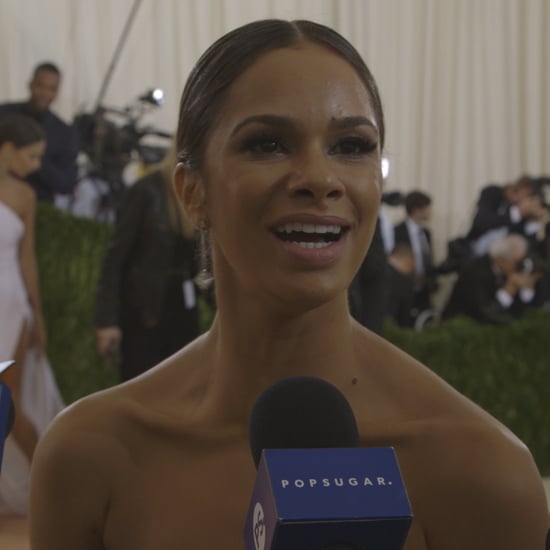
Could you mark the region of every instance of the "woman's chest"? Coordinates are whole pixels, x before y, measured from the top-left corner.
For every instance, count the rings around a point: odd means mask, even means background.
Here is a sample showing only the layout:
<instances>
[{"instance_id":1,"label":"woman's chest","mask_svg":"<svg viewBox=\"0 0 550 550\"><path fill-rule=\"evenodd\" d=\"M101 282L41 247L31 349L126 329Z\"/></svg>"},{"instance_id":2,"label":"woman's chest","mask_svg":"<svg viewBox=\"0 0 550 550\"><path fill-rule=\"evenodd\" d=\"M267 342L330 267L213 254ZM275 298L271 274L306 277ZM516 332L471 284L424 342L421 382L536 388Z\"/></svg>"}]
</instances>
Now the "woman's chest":
<instances>
[{"instance_id":1,"label":"woman's chest","mask_svg":"<svg viewBox=\"0 0 550 550\"><path fill-rule=\"evenodd\" d=\"M216 548L227 550L244 550L244 529L256 474L247 447L216 453L151 453L146 464L138 462L128 466L128 472L121 473L110 504L105 529L105 549L110 550L210 550ZM405 550L427 550L423 532L417 520L412 522Z\"/></svg>"},{"instance_id":2,"label":"woman's chest","mask_svg":"<svg viewBox=\"0 0 550 550\"><path fill-rule=\"evenodd\" d=\"M104 531L106 548L110 550L159 550L209 550L217 548L241 550L243 546L243 530L255 476L254 466L248 448L243 444L232 448L206 449L177 450L168 446L142 453L133 463L129 463L127 472L120 472L109 508Z\"/></svg>"}]
</instances>

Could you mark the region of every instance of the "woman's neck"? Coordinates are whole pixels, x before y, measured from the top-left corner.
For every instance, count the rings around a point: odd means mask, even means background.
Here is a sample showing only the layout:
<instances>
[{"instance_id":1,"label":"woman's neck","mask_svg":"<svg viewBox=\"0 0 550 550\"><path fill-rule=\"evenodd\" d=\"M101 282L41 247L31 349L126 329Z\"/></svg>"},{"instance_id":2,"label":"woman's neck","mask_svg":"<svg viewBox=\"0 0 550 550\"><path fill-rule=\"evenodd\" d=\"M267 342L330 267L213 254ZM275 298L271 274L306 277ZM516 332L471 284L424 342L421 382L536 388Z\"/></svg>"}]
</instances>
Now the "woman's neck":
<instances>
[{"instance_id":1,"label":"woman's neck","mask_svg":"<svg viewBox=\"0 0 550 550\"><path fill-rule=\"evenodd\" d=\"M220 404L226 419L232 417L237 422L248 419L253 402L259 393L276 381L287 376L301 375L318 376L338 386L342 386L358 375L358 362L356 356L353 336L358 328L349 313L346 295L298 315L288 316L277 315L253 300L241 299L237 308L225 309L222 300L211 329L207 337L208 361L211 368L210 378L212 403ZM235 388L239 388L239 394L235 394Z\"/></svg>"}]
</instances>

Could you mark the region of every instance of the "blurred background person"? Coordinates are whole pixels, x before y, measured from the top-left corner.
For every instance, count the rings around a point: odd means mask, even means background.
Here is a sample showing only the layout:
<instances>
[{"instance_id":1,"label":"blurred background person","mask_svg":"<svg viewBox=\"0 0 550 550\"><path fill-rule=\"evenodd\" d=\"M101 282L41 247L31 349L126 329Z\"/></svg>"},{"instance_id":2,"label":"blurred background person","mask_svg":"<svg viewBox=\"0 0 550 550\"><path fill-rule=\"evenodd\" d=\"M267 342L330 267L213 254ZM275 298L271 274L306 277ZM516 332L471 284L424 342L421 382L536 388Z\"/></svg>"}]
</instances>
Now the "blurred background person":
<instances>
[{"instance_id":1,"label":"blurred background person","mask_svg":"<svg viewBox=\"0 0 550 550\"><path fill-rule=\"evenodd\" d=\"M67 124L49 108L58 95L61 79L61 73L58 67L50 61L38 64L33 72L29 85L30 94L28 100L0 104L0 118L12 113L21 113L29 116L36 120L43 128L46 138L46 150L42 158L42 163L39 169L25 177L35 191L38 199L54 203L55 196L70 195L77 183L77 157L79 148L77 134L73 127Z\"/></svg>"},{"instance_id":2,"label":"blurred background person","mask_svg":"<svg viewBox=\"0 0 550 550\"><path fill-rule=\"evenodd\" d=\"M415 271L414 256L411 247L404 243L398 243L388 257L388 284L387 315L396 325L404 327L413 327L415 318L414 313L414 299L415 291L414 287L415 277Z\"/></svg>"},{"instance_id":3,"label":"blurred background person","mask_svg":"<svg viewBox=\"0 0 550 550\"><path fill-rule=\"evenodd\" d=\"M527 267L528 241L521 235L511 234L491 242L488 253L469 261L460 272L452 290L450 297L443 310L442 316L444 319L463 314L484 323L504 324L522 315L528 306L536 306L539 302L535 286L541 276L541 272Z\"/></svg>"},{"instance_id":4,"label":"blurred background person","mask_svg":"<svg viewBox=\"0 0 550 550\"><path fill-rule=\"evenodd\" d=\"M4 360L15 359L16 364L0 376L0 380L9 386L17 412L12 434L30 461L38 438L35 428L21 409L21 375L29 343L41 350L45 348L46 338L40 298L38 277L34 246L34 236L36 200L31 188L10 174L11 169L16 169L19 176L23 177L38 168L46 146L45 135L41 127L28 117L20 115L11 115L0 120L0 313L0 358Z\"/></svg>"},{"instance_id":5,"label":"blurred background person","mask_svg":"<svg viewBox=\"0 0 550 550\"><path fill-rule=\"evenodd\" d=\"M382 194L379 212L379 220L382 237L386 254L389 255L395 247L394 219L396 210L401 210L404 202L404 195L398 191L389 191Z\"/></svg>"},{"instance_id":6,"label":"blurred background person","mask_svg":"<svg viewBox=\"0 0 550 550\"><path fill-rule=\"evenodd\" d=\"M517 204L517 208L521 217L520 222L509 225L509 233L517 233L523 235L529 242L530 247L536 247L538 242L544 238L545 226L550 219L550 209L546 201L542 189L528 196L521 199Z\"/></svg>"},{"instance_id":7,"label":"blurred background person","mask_svg":"<svg viewBox=\"0 0 550 550\"><path fill-rule=\"evenodd\" d=\"M388 264L384 241L381 228L381 221L379 217L376 222L371 244L364 259L350 285L348 292L351 315L364 326L377 333L381 333L387 307L388 291Z\"/></svg>"},{"instance_id":8,"label":"blurred background person","mask_svg":"<svg viewBox=\"0 0 550 550\"><path fill-rule=\"evenodd\" d=\"M437 279L433 263L432 238L428 225L431 219L432 211L432 201L430 196L423 192L415 190L407 194L404 201L406 218L394 227L395 237L395 245L403 243L409 246L413 252L415 271L415 288L413 310L413 315L417 316L424 311L432 309L432 294L437 288Z\"/></svg>"},{"instance_id":9,"label":"blurred background person","mask_svg":"<svg viewBox=\"0 0 550 550\"><path fill-rule=\"evenodd\" d=\"M538 212L539 208L537 197L540 193L536 180L527 175L523 175L515 181L502 185L490 184L481 189L476 205L476 209L471 226L465 236L471 247L474 256L481 256L488 252L491 243L509 233L511 228L515 227L516 232L524 233L523 227L525 220Z\"/></svg>"},{"instance_id":10,"label":"blurred background person","mask_svg":"<svg viewBox=\"0 0 550 550\"><path fill-rule=\"evenodd\" d=\"M97 290L95 319L98 352L104 357L120 364L120 375L122 382L135 377L174 353L199 334L199 321L196 288L193 280L196 274L196 248L193 229L176 204L172 186L172 176L176 161L175 149L173 144L162 163L125 190L117 217L114 233L107 249Z\"/></svg>"},{"instance_id":11,"label":"blurred background person","mask_svg":"<svg viewBox=\"0 0 550 550\"><path fill-rule=\"evenodd\" d=\"M12 114L0 119L0 361L15 359L15 364L0 375L0 381L9 386L16 411L13 429L5 444L0 484L0 514L25 514L28 506L28 489L30 465L38 439L54 416L63 408L63 403L52 372L45 355L46 333L42 311L35 248L35 223L36 197L30 186L23 179L38 168L46 146L45 134L41 126L31 118L20 114Z\"/></svg>"}]
</instances>

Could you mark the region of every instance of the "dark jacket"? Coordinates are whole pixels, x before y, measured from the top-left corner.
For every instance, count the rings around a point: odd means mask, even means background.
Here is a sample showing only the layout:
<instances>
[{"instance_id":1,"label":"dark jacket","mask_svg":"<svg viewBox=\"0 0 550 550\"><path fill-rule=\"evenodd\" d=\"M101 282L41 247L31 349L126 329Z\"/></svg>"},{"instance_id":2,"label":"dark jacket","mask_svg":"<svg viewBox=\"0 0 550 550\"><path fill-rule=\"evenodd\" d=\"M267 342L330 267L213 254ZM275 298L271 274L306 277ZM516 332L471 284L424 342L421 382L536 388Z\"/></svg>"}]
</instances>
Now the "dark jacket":
<instances>
[{"instance_id":1,"label":"dark jacket","mask_svg":"<svg viewBox=\"0 0 550 550\"><path fill-rule=\"evenodd\" d=\"M443 311L443 319L459 315L466 315L480 322L495 324L504 324L515 318L519 318L525 311L527 304L522 303L520 299L516 297L510 307L506 309L501 306L496 297L497 292L503 285L505 281L503 276L498 275L493 268L491 258L487 254L469 261L459 274L458 278L455 283L448 302ZM539 293L536 293L533 301L529 305L533 306L539 303Z\"/></svg>"},{"instance_id":2,"label":"dark jacket","mask_svg":"<svg viewBox=\"0 0 550 550\"><path fill-rule=\"evenodd\" d=\"M349 288L350 310L355 319L364 326L377 333L381 333L387 306L388 283L387 274L389 268L380 227L380 221L377 220L371 244L365 258L360 267Z\"/></svg>"},{"instance_id":3,"label":"dark jacket","mask_svg":"<svg viewBox=\"0 0 550 550\"><path fill-rule=\"evenodd\" d=\"M114 233L107 249L97 290L95 319L97 327L121 326L123 308L128 305L139 312L140 322L146 327L154 326L162 313L163 302L166 289L171 277L176 277L180 286L184 279L191 279L195 274L195 245L193 240L185 240L171 228L163 179L161 171L155 171L145 176L125 191L118 214ZM178 243L183 252L179 257L177 266L173 265L175 248Z\"/></svg>"},{"instance_id":4,"label":"dark jacket","mask_svg":"<svg viewBox=\"0 0 550 550\"><path fill-rule=\"evenodd\" d=\"M395 226L394 230L395 240L395 244L402 243L406 244L411 247L412 247L411 239L409 233L406 221L403 221ZM434 275L433 270L432 240L431 233L427 228L421 228L424 234L428 243L430 251L430 254L424 258L425 264L425 274L428 278Z\"/></svg>"},{"instance_id":5,"label":"dark jacket","mask_svg":"<svg viewBox=\"0 0 550 550\"><path fill-rule=\"evenodd\" d=\"M424 273L422 277L421 287L415 286L415 292L414 307L418 313L424 310L431 309L431 294L436 291L438 287L437 276L437 272L433 263L432 240L430 231L426 228L422 228L428 244L429 252L423 255L424 267ZM412 244L408 226L405 220L394 227L395 244L402 243L407 245L412 248Z\"/></svg>"},{"instance_id":6,"label":"dark jacket","mask_svg":"<svg viewBox=\"0 0 550 550\"><path fill-rule=\"evenodd\" d=\"M397 270L390 262L387 275L389 288L387 303L387 316L391 318L398 326L407 327L412 327L414 324L414 316L413 312L414 302L414 277L403 273Z\"/></svg>"},{"instance_id":7,"label":"dark jacket","mask_svg":"<svg viewBox=\"0 0 550 550\"><path fill-rule=\"evenodd\" d=\"M0 118L11 113L20 113L32 117L43 127L46 134L46 150L42 160L41 168L26 179L34 189L38 199L52 202L56 194L71 194L77 182L77 165L76 161L79 148L78 137L74 128L64 122L50 110L38 115L32 114L28 111L26 102L17 103L6 103L0 105Z\"/></svg>"}]
</instances>

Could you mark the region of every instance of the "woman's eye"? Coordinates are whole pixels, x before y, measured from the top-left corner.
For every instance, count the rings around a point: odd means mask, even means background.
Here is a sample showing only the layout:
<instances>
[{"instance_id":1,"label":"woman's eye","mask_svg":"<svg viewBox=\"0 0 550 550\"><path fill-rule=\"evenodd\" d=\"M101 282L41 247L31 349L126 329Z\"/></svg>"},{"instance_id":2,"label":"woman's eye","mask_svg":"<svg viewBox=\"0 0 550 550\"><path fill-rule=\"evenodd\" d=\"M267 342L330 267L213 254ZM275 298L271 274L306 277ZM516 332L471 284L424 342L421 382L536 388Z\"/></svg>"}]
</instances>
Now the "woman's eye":
<instances>
[{"instance_id":1,"label":"woman's eye","mask_svg":"<svg viewBox=\"0 0 550 550\"><path fill-rule=\"evenodd\" d=\"M364 155L376 149L377 145L375 142L361 138L347 138L339 141L331 150L331 154L342 155L346 155L359 156Z\"/></svg>"},{"instance_id":2,"label":"woman's eye","mask_svg":"<svg viewBox=\"0 0 550 550\"><path fill-rule=\"evenodd\" d=\"M267 136L260 136L252 139L246 142L245 149L250 152L259 155L264 155L281 154L287 151L278 138Z\"/></svg>"}]
</instances>

